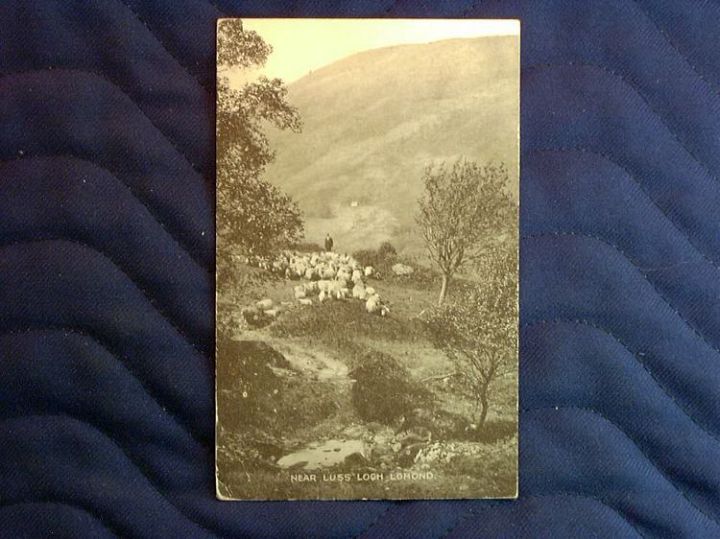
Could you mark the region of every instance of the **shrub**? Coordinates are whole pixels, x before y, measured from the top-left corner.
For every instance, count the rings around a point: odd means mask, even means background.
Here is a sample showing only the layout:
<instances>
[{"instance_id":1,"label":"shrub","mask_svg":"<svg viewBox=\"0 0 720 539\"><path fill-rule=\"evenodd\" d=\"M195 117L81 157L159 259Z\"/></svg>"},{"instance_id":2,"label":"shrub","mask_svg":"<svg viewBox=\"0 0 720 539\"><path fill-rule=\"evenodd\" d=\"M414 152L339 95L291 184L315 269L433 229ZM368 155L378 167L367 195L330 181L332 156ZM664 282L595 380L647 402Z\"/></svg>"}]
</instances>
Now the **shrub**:
<instances>
[{"instance_id":1,"label":"shrub","mask_svg":"<svg viewBox=\"0 0 720 539\"><path fill-rule=\"evenodd\" d=\"M319 243L305 241L303 242L299 242L291 246L290 250L306 253L321 252L325 249L318 244Z\"/></svg>"},{"instance_id":2,"label":"shrub","mask_svg":"<svg viewBox=\"0 0 720 539\"><path fill-rule=\"evenodd\" d=\"M324 384L316 383L309 386L296 376L287 376L280 373L292 371L292 366L284 356L266 343L258 341L235 341L221 336L218 340L218 347L223 358L217 365L218 397L222 404L219 408L221 414L220 423L230 432L253 432L255 427L274 435L281 435L287 427L301 423L312 424L323 419L335 410L335 404L327 396L330 389Z\"/></svg>"},{"instance_id":3,"label":"shrub","mask_svg":"<svg viewBox=\"0 0 720 539\"><path fill-rule=\"evenodd\" d=\"M372 266L381 276L388 276L392 275L392 265L397 262L398 258L396 249L392 244L386 241L381 244L377 250L365 249L354 252L353 256L362 266Z\"/></svg>"},{"instance_id":4,"label":"shrub","mask_svg":"<svg viewBox=\"0 0 720 539\"><path fill-rule=\"evenodd\" d=\"M430 393L417 383L413 383L407 370L391 356L377 351L368 351L363 356L358 367L351 371L350 375L355 381L352 390L352 402L359 416L366 421L375 421L386 424L392 424L399 417L409 414L415 409L427 403L430 399Z\"/></svg>"},{"instance_id":5,"label":"shrub","mask_svg":"<svg viewBox=\"0 0 720 539\"><path fill-rule=\"evenodd\" d=\"M397 256L397 251L393 245L389 242L385 240L380 246L377 251L378 256L382 259L386 260L391 258Z\"/></svg>"}]
</instances>

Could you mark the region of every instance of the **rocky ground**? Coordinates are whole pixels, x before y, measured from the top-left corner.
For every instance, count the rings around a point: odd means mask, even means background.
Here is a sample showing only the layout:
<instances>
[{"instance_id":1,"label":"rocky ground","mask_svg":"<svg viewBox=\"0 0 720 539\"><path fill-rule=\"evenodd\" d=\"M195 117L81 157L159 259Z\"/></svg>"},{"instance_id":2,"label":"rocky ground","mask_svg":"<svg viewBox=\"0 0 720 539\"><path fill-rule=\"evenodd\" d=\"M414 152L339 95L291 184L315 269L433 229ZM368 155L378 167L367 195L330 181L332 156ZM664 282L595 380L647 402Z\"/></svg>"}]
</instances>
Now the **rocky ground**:
<instances>
[{"instance_id":1,"label":"rocky ground","mask_svg":"<svg viewBox=\"0 0 720 539\"><path fill-rule=\"evenodd\" d=\"M427 341L420 314L434 303L436 289L412 280L412 272L402 267L402 274L367 281L389 306L390 316L383 317L368 313L363 304L350 298L309 305L299 304L295 295L297 281L273 276L264 269L244 266L233 293L218 299L219 348L224 359L218 365L218 402L220 409L218 465L227 494L262 498L345 497L392 498L438 496L511 495L515 490L516 434L516 377L510 377L497 383L493 408L483 428L473 423L474 411L471 401L464 395L453 363ZM345 472L390 475L399 479L380 482L330 481L316 488L287 480L290 475L322 473L341 478ZM266 299L283 309L254 326L237 306L252 306ZM421 481L397 473L423 473L431 472L434 479Z\"/></svg>"}]
</instances>

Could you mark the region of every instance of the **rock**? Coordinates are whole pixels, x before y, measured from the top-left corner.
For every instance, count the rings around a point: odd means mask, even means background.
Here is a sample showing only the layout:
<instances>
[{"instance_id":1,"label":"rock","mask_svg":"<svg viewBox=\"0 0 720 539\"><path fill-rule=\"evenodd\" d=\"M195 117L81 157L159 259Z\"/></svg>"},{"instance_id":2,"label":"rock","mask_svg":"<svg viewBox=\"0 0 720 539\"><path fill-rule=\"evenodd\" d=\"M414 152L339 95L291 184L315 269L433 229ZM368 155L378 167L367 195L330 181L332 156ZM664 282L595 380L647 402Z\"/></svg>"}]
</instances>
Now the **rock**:
<instances>
[{"instance_id":1,"label":"rock","mask_svg":"<svg viewBox=\"0 0 720 539\"><path fill-rule=\"evenodd\" d=\"M408 467L413 465L416 457L420 451L426 444L418 443L408 446L402 450L398 456L398 464L403 467Z\"/></svg>"},{"instance_id":2,"label":"rock","mask_svg":"<svg viewBox=\"0 0 720 539\"><path fill-rule=\"evenodd\" d=\"M269 298L267 298L257 302L256 305L257 308L262 310L265 311L272 308L274 304L273 300Z\"/></svg>"},{"instance_id":3,"label":"rock","mask_svg":"<svg viewBox=\"0 0 720 539\"><path fill-rule=\"evenodd\" d=\"M421 442L429 442L432 437L431 431L424 427L420 427L416 426L398 435L397 438L403 446L407 446Z\"/></svg>"},{"instance_id":4,"label":"rock","mask_svg":"<svg viewBox=\"0 0 720 539\"><path fill-rule=\"evenodd\" d=\"M400 276L408 275L413 274L414 270L411 266L401 263L397 263L391 267L395 275Z\"/></svg>"},{"instance_id":5,"label":"rock","mask_svg":"<svg viewBox=\"0 0 720 539\"><path fill-rule=\"evenodd\" d=\"M393 424L396 418L407 415L412 409L418 406L424 406L429 397L429 393L425 387L413 381L407 369L392 356L378 351L372 350L363 354L358 366L350 372L350 377L355 380L351 390L352 402L359 417L367 421L376 421L385 425Z\"/></svg>"},{"instance_id":6,"label":"rock","mask_svg":"<svg viewBox=\"0 0 720 539\"><path fill-rule=\"evenodd\" d=\"M359 438L364 433L362 426L358 425L351 425L343 430L342 434L348 438Z\"/></svg>"},{"instance_id":7,"label":"rock","mask_svg":"<svg viewBox=\"0 0 720 539\"><path fill-rule=\"evenodd\" d=\"M264 312L252 307L243 310L242 315L248 326L255 328L263 327L269 323L270 319Z\"/></svg>"},{"instance_id":8,"label":"rock","mask_svg":"<svg viewBox=\"0 0 720 539\"><path fill-rule=\"evenodd\" d=\"M368 462L365 456L360 452L356 452L349 455L344 459L343 464L347 466L353 467L367 465Z\"/></svg>"},{"instance_id":9,"label":"rock","mask_svg":"<svg viewBox=\"0 0 720 539\"><path fill-rule=\"evenodd\" d=\"M302 299L306 297L306 291L304 286L296 286L294 290L294 295L296 299Z\"/></svg>"}]
</instances>

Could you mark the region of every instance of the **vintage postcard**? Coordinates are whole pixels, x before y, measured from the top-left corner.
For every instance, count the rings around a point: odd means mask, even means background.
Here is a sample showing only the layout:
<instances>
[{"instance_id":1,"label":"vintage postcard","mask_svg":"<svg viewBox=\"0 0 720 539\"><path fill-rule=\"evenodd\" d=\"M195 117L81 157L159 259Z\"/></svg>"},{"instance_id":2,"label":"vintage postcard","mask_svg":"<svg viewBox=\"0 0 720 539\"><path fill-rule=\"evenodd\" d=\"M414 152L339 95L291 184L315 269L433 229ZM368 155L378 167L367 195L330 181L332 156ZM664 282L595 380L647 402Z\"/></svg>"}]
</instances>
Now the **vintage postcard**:
<instances>
[{"instance_id":1,"label":"vintage postcard","mask_svg":"<svg viewBox=\"0 0 720 539\"><path fill-rule=\"evenodd\" d=\"M217 28L217 218L216 483L220 500L515 498L518 486L518 266L520 23L513 20L221 19Z\"/></svg>"}]
</instances>

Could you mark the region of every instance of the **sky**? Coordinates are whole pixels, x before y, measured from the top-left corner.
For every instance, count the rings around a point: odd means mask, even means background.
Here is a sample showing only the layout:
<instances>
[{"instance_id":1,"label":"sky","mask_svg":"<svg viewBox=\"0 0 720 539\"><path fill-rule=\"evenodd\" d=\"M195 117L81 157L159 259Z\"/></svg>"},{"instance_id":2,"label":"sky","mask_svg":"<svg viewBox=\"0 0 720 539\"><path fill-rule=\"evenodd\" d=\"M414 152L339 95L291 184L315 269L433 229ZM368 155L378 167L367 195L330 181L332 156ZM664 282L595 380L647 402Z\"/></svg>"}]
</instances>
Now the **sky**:
<instances>
[{"instance_id":1,"label":"sky","mask_svg":"<svg viewBox=\"0 0 720 539\"><path fill-rule=\"evenodd\" d=\"M520 25L518 20L426 19L260 19L242 18L244 29L256 31L274 49L261 72L247 73L235 68L228 73L231 85L240 87L249 77L263 74L269 77L277 77L289 84L314 70L361 51L403 44L427 43L446 39L506 35L519 35Z\"/></svg>"}]
</instances>

